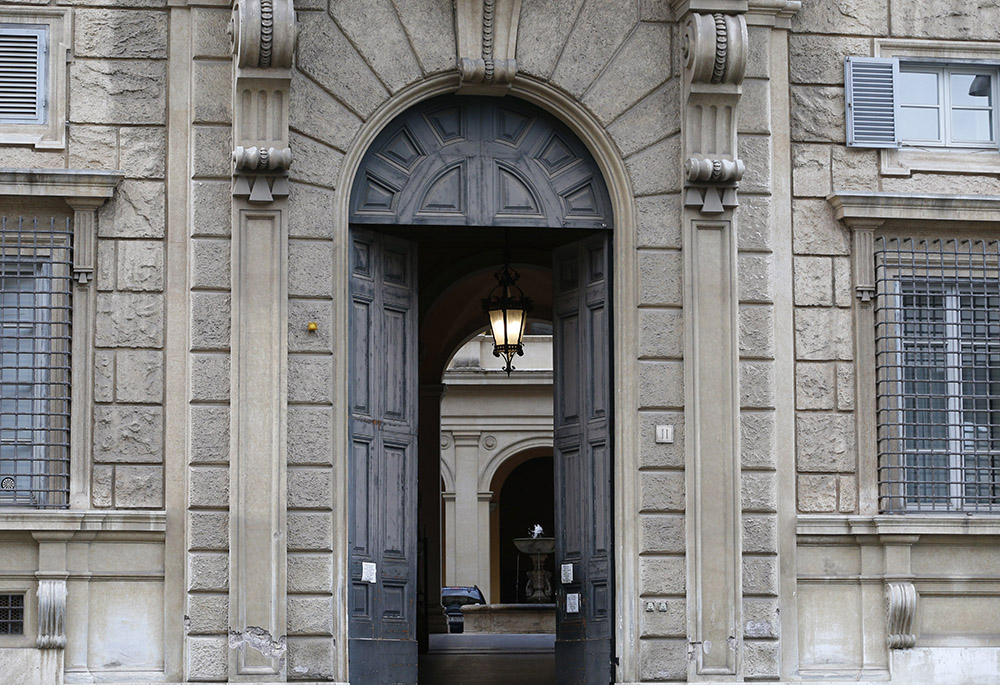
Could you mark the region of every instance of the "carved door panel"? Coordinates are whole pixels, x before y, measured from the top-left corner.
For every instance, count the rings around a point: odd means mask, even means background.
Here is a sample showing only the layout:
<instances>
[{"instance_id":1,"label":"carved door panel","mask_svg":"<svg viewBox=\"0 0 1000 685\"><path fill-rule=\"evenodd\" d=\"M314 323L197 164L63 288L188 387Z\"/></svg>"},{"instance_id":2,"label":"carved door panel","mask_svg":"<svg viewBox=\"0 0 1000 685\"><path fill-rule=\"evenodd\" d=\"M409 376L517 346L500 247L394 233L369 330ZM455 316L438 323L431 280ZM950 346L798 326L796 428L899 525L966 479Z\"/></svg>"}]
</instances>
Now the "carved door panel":
<instances>
[{"instance_id":1,"label":"carved door panel","mask_svg":"<svg viewBox=\"0 0 1000 685\"><path fill-rule=\"evenodd\" d=\"M352 222L363 224L607 228L610 223L610 201L598 167L584 145L564 126L537 108L512 98L446 96L422 103L398 117L381 133L366 154L352 190Z\"/></svg>"},{"instance_id":2,"label":"carved door panel","mask_svg":"<svg viewBox=\"0 0 1000 685\"><path fill-rule=\"evenodd\" d=\"M553 277L554 301L554 453L556 516L556 574L559 585L557 605L556 670L559 684L604 685L613 680L611 643L613 621L612 548L610 356L609 241L606 232L557 249L554 254Z\"/></svg>"},{"instance_id":3,"label":"carved door panel","mask_svg":"<svg viewBox=\"0 0 1000 685\"><path fill-rule=\"evenodd\" d=\"M417 462L416 251L412 243L356 228L352 233L351 288L351 422L349 547L350 551L350 674L352 684L415 683L417 679L416 600L416 473Z\"/></svg>"}]
</instances>

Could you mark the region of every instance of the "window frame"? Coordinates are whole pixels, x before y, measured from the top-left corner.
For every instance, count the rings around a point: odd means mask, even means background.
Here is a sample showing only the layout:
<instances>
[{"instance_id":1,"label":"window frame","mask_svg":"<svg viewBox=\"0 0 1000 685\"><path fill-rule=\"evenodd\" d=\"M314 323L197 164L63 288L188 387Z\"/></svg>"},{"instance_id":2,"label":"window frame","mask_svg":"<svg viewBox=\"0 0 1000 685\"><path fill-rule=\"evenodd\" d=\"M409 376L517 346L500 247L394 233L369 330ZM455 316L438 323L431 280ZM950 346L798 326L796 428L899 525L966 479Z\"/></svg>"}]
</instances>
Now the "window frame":
<instances>
[{"instance_id":1,"label":"window frame","mask_svg":"<svg viewBox=\"0 0 1000 685\"><path fill-rule=\"evenodd\" d=\"M851 273L853 282L855 425L855 443L857 451L858 495L859 514L864 517L877 517L881 520L891 520L902 515L915 516L914 525L950 525L950 520L967 527L970 517L993 521L1000 520L996 513L978 511L956 512L898 512L882 515L879 509L876 380L876 344L874 298L876 292L874 248L876 234L887 237L946 238L995 239L1000 225L1000 196L946 195L886 192L882 191L836 191L827 197L835 220L843 222L850 234Z\"/></svg>"},{"instance_id":2,"label":"window frame","mask_svg":"<svg viewBox=\"0 0 1000 685\"><path fill-rule=\"evenodd\" d=\"M36 115L32 117L22 117L0 114L0 123L7 124L31 124L44 125L47 121L51 94L49 90L50 32L50 27L46 24L28 24L12 23L3 20L0 15L0 36L7 35L33 35L37 37L36 58L36 75L35 98Z\"/></svg>"},{"instance_id":3,"label":"window frame","mask_svg":"<svg viewBox=\"0 0 1000 685\"><path fill-rule=\"evenodd\" d=\"M45 63L39 71L39 96L45 104L37 120L11 119L0 118L0 145L29 145L40 150L65 150L67 140L67 108L68 76L67 69L72 43L70 13L70 8L26 7L5 7L0 10L0 26L27 29L43 30L46 35Z\"/></svg>"},{"instance_id":4,"label":"window frame","mask_svg":"<svg viewBox=\"0 0 1000 685\"><path fill-rule=\"evenodd\" d=\"M4 436L8 429L0 429L0 448L10 445L30 447L31 456L31 472L27 474L11 474L15 479L13 494L0 488L0 507L47 509L68 509L70 501L70 428L68 415L60 422L54 419L60 402L69 410L72 393L71 368L53 366L54 359L63 358L71 365L72 297L72 273L56 273L71 264L72 244L72 228L68 224L66 231L42 245L31 255L8 254L6 244L0 240L0 282L10 278L33 280L30 324L0 320L0 339L21 339L20 335L6 336L6 328L30 329L32 369L31 427L24 429L15 425L13 440ZM67 291L56 291L53 284L57 278L66 282ZM17 482L21 476L29 477L32 481L27 489L19 487ZM57 270L55 261L57 250L66 252ZM69 336L57 337L54 330L63 325ZM67 389L63 396L54 396L53 389L60 386ZM61 457L53 455L52 451L61 449L56 437L63 437ZM53 479L63 478L64 485L53 487ZM60 462L65 462L61 473L53 473ZM21 437L22 431L30 433L30 440ZM60 305L56 301L64 297L67 303ZM4 458L0 461L21 461L17 456L12 460ZM0 378L0 386L10 385ZM0 349L0 357L9 353ZM0 387L0 399L6 399ZM0 360L0 371L6 370ZM0 289L0 298L7 291ZM14 416L21 416L19 408Z\"/></svg>"},{"instance_id":5,"label":"window frame","mask_svg":"<svg viewBox=\"0 0 1000 685\"><path fill-rule=\"evenodd\" d=\"M914 60L900 58L898 71L899 77L897 98L899 102L895 116L897 124L901 129L903 108L937 109L938 135L937 139L908 139L899 134L899 146L904 147L929 147L966 148L982 150L1000 150L1000 138L997 133L998 127L998 113L997 102L1000 67L996 64L980 64L974 61L960 62L949 60L942 63L926 60ZM955 109L980 110L986 109L963 106L957 107L952 104L951 85L953 76L963 74L979 74L986 71L990 77L990 120L991 139L987 141L955 140L954 133L953 114ZM903 102L902 75L907 73L935 74L938 96L936 105L924 105Z\"/></svg>"},{"instance_id":6,"label":"window frame","mask_svg":"<svg viewBox=\"0 0 1000 685\"><path fill-rule=\"evenodd\" d=\"M72 326L69 342L70 367L69 466L69 510L91 510L92 433L94 412L94 345L96 310L96 287L95 282L98 209L112 196L123 179L122 172L97 170L37 169L32 170L0 169L0 203L8 213L68 216L72 218L69 245L72 249L72 263L66 266L70 270L72 296L69 303ZM16 508L18 521L48 521L52 516L63 517L66 510L43 510L20 506Z\"/></svg>"},{"instance_id":7,"label":"window frame","mask_svg":"<svg viewBox=\"0 0 1000 685\"><path fill-rule=\"evenodd\" d=\"M878 482L881 513L948 512L1000 513L1000 473L997 466L991 466L986 481L976 478L982 467L977 464L983 455L1000 466L1000 449L980 450L968 447L967 427L980 425L969 421L969 415L991 409L967 408L967 400L980 398L966 391L966 384L981 381L966 379L966 372L981 368L964 360L971 346L980 345L975 337L963 335L963 298L981 296L999 301L993 308L971 309L996 315L986 325L1000 327L1000 280L991 292L975 292L979 284L962 265L945 263L943 259L919 275L900 273L898 263L886 261L876 266L877 279L887 284L875 308L876 343ZM936 337L907 333L907 324L941 327L939 351L944 378L907 378L907 373L919 367L909 355L923 346L930 350ZM906 307L902 301L907 297L941 297L941 307ZM921 412L945 415L943 423L906 420L908 415ZM936 310L942 313L940 321L907 319L907 312L931 312ZM909 456L943 457L944 465L910 464ZM933 489L939 482L947 488L944 494L908 493L909 486ZM911 472L946 471L946 479L910 478ZM943 392L907 390L908 384L943 385ZM986 486L997 492L984 502L981 495L967 493L970 486L976 489ZM944 427L943 435L920 435L907 429ZM908 447L920 443L942 442L943 449ZM991 274L997 275L997 259L987 262ZM988 354L1000 354L1000 343L988 347ZM928 406L919 407L909 404L926 398ZM1000 405L1000 393L986 398ZM1000 442L1000 424L995 437L986 438ZM943 406L931 406L934 399L943 400ZM892 237L881 238L887 241L909 241ZM908 293L904 286L909 284L918 286ZM935 240L921 237L912 243ZM967 463L970 457L976 458L972 467Z\"/></svg>"},{"instance_id":8,"label":"window frame","mask_svg":"<svg viewBox=\"0 0 1000 685\"><path fill-rule=\"evenodd\" d=\"M989 148L932 146L891 145L882 147L878 151L880 176L909 176L915 172L943 172L955 174L1000 174L1000 150L996 147ZM894 58L915 63L938 64L982 65L1000 68L1000 42L883 38L875 38L872 54L874 58ZM1000 137L1000 124L995 136ZM995 99L994 108L1000 105Z\"/></svg>"}]
</instances>

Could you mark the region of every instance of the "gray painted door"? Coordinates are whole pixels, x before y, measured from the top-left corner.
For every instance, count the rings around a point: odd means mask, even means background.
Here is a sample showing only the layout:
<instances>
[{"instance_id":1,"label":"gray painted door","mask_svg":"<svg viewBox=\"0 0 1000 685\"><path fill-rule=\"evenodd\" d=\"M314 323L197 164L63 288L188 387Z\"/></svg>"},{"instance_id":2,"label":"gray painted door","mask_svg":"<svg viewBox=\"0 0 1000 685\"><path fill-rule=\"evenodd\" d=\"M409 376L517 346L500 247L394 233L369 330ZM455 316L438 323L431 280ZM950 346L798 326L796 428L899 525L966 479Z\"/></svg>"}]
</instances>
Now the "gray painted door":
<instances>
[{"instance_id":1,"label":"gray painted door","mask_svg":"<svg viewBox=\"0 0 1000 685\"><path fill-rule=\"evenodd\" d=\"M554 455L556 514L556 574L560 581L557 606L556 670L559 684L605 685L613 680L611 643L613 619L611 495L610 362L609 240L606 232L556 249L553 264L555 385L554 390Z\"/></svg>"},{"instance_id":2,"label":"gray painted door","mask_svg":"<svg viewBox=\"0 0 1000 685\"><path fill-rule=\"evenodd\" d=\"M350 520L350 682L372 685L417 682L417 647L415 627L417 414L416 301L416 251L411 242L356 228L352 233L351 391Z\"/></svg>"}]
</instances>

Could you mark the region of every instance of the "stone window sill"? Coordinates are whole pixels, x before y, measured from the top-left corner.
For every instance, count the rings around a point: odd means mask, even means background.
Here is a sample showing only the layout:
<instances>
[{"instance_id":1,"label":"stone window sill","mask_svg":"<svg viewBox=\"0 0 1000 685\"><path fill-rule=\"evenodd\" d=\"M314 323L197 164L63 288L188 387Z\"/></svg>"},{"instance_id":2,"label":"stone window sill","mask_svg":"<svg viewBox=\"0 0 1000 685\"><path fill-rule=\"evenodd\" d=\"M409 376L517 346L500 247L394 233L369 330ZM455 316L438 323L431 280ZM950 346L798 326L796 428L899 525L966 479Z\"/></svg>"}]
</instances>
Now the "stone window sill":
<instances>
[{"instance_id":1,"label":"stone window sill","mask_svg":"<svg viewBox=\"0 0 1000 685\"><path fill-rule=\"evenodd\" d=\"M50 511L28 510L21 508L0 508L0 531L47 532L59 533L94 532L103 532L166 533L166 511L143 511L69 510Z\"/></svg>"},{"instance_id":2,"label":"stone window sill","mask_svg":"<svg viewBox=\"0 0 1000 685\"><path fill-rule=\"evenodd\" d=\"M1000 150L958 149L901 148L880 150L880 173L884 176L909 176L914 172L937 172L981 175L1000 174Z\"/></svg>"},{"instance_id":3,"label":"stone window sill","mask_svg":"<svg viewBox=\"0 0 1000 685\"><path fill-rule=\"evenodd\" d=\"M919 536L934 535L1000 535L1000 515L954 513L942 514L920 514L863 516L853 515L798 515L797 520L797 536L893 535Z\"/></svg>"}]
</instances>

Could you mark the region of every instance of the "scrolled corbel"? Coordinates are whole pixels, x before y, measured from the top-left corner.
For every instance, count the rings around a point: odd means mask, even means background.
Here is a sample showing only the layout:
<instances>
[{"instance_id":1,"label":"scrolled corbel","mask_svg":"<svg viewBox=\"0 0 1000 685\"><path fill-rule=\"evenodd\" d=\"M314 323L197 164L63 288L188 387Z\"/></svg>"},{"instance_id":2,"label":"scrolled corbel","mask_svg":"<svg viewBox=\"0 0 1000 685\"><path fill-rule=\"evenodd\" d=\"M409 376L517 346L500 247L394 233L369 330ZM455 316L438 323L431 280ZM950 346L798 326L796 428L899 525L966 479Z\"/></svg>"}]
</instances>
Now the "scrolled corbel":
<instances>
[{"instance_id":1,"label":"scrolled corbel","mask_svg":"<svg viewBox=\"0 0 1000 685\"><path fill-rule=\"evenodd\" d=\"M687 181L695 183L706 183L729 184L736 183L741 179L745 169L745 165L742 160L708 159L689 158L684 165Z\"/></svg>"},{"instance_id":2,"label":"scrolled corbel","mask_svg":"<svg viewBox=\"0 0 1000 685\"><path fill-rule=\"evenodd\" d=\"M742 84L746 69L748 36L746 22L742 15L691 13L685 25L682 48L683 57L693 83L720 84Z\"/></svg>"},{"instance_id":3,"label":"scrolled corbel","mask_svg":"<svg viewBox=\"0 0 1000 685\"><path fill-rule=\"evenodd\" d=\"M40 649L62 649L66 647L65 624L65 619L67 595L67 588L65 579L43 579L38 580L37 596L38 612L38 627L36 646Z\"/></svg>"},{"instance_id":4,"label":"scrolled corbel","mask_svg":"<svg viewBox=\"0 0 1000 685\"><path fill-rule=\"evenodd\" d=\"M889 649L905 649L912 648L915 644L916 638L912 631L913 621L915 616L917 600L917 593L912 583L908 582L887 582L886 587L887 623L888 633L887 640Z\"/></svg>"},{"instance_id":5,"label":"scrolled corbel","mask_svg":"<svg viewBox=\"0 0 1000 685\"><path fill-rule=\"evenodd\" d=\"M294 10L292 0L236 0L228 30L231 41L231 49L237 60L237 66L245 68L291 68L297 34Z\"/></svg>"},{"instance_id":6,"label":"scrolled corbel","mask_svg":"<svg viewBox=\"0 0 1000 685\"><path fill-rule=\"evenodd\" d=\"M236 170L255 170L259 171L288 170L293 160L291 148L257 147L247 147L237 146L233 152L233 160Z\"/></svg>"}]
</instances>

